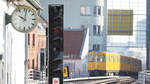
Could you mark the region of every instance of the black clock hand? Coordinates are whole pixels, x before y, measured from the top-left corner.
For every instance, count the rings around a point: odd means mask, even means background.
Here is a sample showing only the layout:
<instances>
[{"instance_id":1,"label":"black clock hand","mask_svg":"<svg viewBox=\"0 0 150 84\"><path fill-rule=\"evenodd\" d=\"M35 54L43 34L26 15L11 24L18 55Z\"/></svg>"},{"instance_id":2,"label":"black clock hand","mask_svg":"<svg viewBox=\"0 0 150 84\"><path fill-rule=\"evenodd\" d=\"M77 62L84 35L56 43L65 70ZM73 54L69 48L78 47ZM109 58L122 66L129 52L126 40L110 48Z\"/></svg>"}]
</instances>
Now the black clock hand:
<instances>
[{"instance_id":1,"label":"black clock hand","mask_svg":"<svg viewBox=\"0 0 150 84\"><path fill-rule=\"evenodd\" d=\"M24 18L26 19L27 12L27 8L25 11L25 17Z\"/></svg>"},{"instance_id":2,"label":"black clock hand","mask_svg":"<svg viewBox=\"0 0 150 84\"><path fill-rule=\"evenodd\" d=\"M20 16L19 17L25 21L26 19Z\"/></svg>"}]
</instances>

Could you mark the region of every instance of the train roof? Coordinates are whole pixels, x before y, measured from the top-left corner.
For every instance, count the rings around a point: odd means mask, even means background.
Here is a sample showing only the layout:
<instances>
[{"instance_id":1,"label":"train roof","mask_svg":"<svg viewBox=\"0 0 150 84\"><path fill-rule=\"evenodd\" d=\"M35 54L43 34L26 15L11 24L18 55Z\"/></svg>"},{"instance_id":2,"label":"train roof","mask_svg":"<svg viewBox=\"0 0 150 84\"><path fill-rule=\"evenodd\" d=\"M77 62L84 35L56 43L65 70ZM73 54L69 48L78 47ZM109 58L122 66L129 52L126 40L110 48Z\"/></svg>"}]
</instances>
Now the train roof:
<instances>
[{"instance_id":1,"label":"train roof","mask_svg":"<svg viewBox=\"0 0 150 84\"><path fill-rule=\"evenodd\" d=\"M89 53L88 54L91 54L94 53L94 54L107 54L108 53L108 54L116 54L116 55L119 55L123 57L126 57L131 59L135 59L140 61L140 59L131 56L121 55L122 54L112 53L112 52L105 52L105 51L89 51ZM91 52L93 52L91 53Z\"/></svg>"}]
</instances>

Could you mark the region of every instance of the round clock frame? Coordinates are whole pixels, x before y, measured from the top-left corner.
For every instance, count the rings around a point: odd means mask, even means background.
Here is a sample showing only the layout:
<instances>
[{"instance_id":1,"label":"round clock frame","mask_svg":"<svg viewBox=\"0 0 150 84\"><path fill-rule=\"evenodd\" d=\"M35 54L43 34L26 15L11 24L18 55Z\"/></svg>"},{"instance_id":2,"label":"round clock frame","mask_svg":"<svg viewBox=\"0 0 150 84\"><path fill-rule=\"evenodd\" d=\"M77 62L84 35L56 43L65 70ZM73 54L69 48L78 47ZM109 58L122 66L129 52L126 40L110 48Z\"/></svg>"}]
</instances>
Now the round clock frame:
<instances>
[{"instance_id":1,"label":"round clock frame","mask_svg":"<svg viewBox=\"0 0 150 84\"><path fill-rule=\"evenodd\" d=\"M32 8L28 6L23 5L19 5L13 12L11 16L11 23L15 30L19 31L20 32L26 33L31 32L34 28L35 30L36 25L37 27L38 21L38 16L36 11ZM27 10L32 12L35 17L34 20L35 20L33 24L32 22L33 27L32 25L31 28L27 29L26 30L24 26L24 29L21 29L17 27L13 21L14 19L13 18L15 15L15 13L21 11L19 10L23 10L21 9ZM20 18L21 18L25 20L27 19L20 16ZM19 24L21 27L21 23L16 23ZM26 15L26 14L25 13L25 15Z\"/></svg>"}]
</instances>

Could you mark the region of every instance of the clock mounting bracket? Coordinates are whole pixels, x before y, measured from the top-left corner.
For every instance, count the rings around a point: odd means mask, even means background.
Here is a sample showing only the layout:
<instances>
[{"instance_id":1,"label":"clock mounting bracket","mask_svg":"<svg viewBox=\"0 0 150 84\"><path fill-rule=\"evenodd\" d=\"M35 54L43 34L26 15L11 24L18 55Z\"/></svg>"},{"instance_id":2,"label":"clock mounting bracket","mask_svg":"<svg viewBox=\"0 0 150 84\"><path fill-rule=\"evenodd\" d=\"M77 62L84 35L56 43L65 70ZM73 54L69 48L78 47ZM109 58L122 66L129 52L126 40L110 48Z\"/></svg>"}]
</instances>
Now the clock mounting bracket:
<instances>
[{"instance_id":1,"label":"clock mounting bracket","mask_svg":"<svg viewBox=\"0 0 150 84\"><path fill-rule=\"evenodd\" d=\"M12 16L7 14L6 12L5 15L5 25L9 25L7 24L11 23L11 18Z\"/></svg>"}]
</instances>

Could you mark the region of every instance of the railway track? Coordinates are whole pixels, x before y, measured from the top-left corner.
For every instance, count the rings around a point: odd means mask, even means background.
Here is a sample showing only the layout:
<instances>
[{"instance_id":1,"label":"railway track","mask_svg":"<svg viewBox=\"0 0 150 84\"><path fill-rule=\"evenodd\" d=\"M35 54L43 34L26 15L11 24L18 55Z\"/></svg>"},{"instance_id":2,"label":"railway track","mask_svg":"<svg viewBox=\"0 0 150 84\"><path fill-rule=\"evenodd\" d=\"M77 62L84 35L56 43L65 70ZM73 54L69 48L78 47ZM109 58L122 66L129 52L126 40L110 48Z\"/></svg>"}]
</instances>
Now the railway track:
<instances>
[{"instance_id":1,"label":"railway track","mask_svg":"<svg viewBox=\"0 0 150 84\"><path fill-rule=\"evenodd\" d=\"M123 77L117 76L115 77L96 77L82 78L68 79L64 80L64 84L136 84L133 82L137 81L135 79L127 76L121 76Z\"/></svg>"},{"instance_id":2,"label":"railway track","mask_svg":"<svg viewBox=\"0 0 150 84\"><path fill-rule=\"evenodd\" d=\"M102 80L97 80L92 82L86 83L89 84L130 84L136 81L134 80L136 79L134 79L130 77L119 77L117 78L113 78Z\"/></svg>"}]
</instances>

